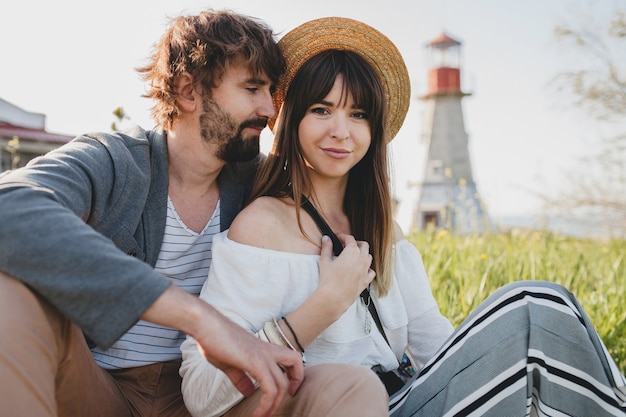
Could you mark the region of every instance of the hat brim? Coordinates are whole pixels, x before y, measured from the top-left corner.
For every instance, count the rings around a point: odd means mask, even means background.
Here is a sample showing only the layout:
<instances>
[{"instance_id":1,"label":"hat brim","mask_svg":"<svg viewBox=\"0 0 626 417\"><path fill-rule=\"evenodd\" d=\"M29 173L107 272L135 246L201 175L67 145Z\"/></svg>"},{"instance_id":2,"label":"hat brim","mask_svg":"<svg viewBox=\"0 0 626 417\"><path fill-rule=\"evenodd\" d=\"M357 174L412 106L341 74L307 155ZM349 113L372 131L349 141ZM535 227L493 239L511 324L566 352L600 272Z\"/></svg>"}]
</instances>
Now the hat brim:
<instances>
[{"instance_id":1,"label":"hat brim","mask_svg":"<svg viewBox=\"0 0 626 417\"><path fill-rule=\"evenodd\" d=\"M368 25L352 19L340 17L328 17L309 21L295 28L286 34L278 43L286 61L286 72L280 79L273 97L274 104L277 111L281 109L287 90L296 73L305 62L313 56L321 52L332 49L347 50L360 54L372 67L380 79L387 102L388 113L385 129L387 141L391 141L399 131L405 119L410 101L410 81L408 71L399 50L385 35ZM269 121L269 126L273 129L275 119Z\"/></svg>"}]
</instances>

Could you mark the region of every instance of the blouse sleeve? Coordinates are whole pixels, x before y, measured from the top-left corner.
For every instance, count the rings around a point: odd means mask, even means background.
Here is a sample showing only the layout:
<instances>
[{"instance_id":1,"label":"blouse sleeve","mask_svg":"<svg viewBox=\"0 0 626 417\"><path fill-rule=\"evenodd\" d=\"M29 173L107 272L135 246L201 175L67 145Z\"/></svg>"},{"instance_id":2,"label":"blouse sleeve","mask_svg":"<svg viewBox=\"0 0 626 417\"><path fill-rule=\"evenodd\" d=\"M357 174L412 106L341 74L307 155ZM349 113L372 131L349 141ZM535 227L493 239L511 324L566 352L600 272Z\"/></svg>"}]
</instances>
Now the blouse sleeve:
<instances>
[{"instance_id":1,"label":"blouse sleeve","mask_svg":"<svg viewBox=\"0 0 626 417\"><path fill-rule=\"evenodd\" d=\"M262 327L265 322L278 318L298 307L317 286L319 274L318 261L320 256L296 254L268 250L240 244L227 238L225 231L214 236L212 247L212 263L208 278L201 291L200 298L211 304L224 315L255 335ZM182 391L185 404L189 412L195 417L211 417L221 415L244 398L225 374L206 360L199 351L197 343L194 338L188 337L181 346L183 360L180 371L182 379Z\"/></svg>"},{"instance_id":2,"label":"blouse sleeve","mask_svg":"<svg viewBox=\"0 0 626 417\"><path fill-rule=\"evenodd\" d=\"M440 347L453 331L453 327L448 319L441 314L437 303L433 295L420 253L414 246L406 240L401 240L395 244L395 276L398 283L407 312L408 318L408 350L417 367L421 368L425 363Z\"/></svg>"},{"instance_id":3,"label":"blouse sleeve","mask_svg":"<svg viewBox=\"0 0 626 417\"><path fill-rule=\"evenodd\" d=\"M193 417L212 417L222 415L244 397L225 374L214 366L203 357L198 348L197 342L192 338L188 336L181 346L183 360L180 370L182 381L181 389L186 407Z\"/></svg>"}]
</instances>

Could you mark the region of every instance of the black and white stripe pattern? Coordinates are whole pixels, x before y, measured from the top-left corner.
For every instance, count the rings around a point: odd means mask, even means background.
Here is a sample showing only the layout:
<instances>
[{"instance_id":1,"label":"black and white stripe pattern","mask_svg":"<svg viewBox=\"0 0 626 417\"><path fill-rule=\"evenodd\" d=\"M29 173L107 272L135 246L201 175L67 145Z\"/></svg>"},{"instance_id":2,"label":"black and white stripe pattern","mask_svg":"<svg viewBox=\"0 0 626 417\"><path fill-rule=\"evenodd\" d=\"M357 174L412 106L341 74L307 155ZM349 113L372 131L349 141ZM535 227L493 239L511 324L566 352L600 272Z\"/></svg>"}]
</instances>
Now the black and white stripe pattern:
<instances>
[{"instance_id":1,"label":"black and white stripe pattern","mask_svg":"<svg viewBox=\"0 0 626 417\"><path fill-rule=\"evenodd\" d=\"M207 278L212 258L212 246L213 236L220 231L220 205L219 201L211 218L202 232L198 233L189 229L179 217L169 197L164 236L155 270L161 273L182 289L194 295L199 295L202 287ZM105 369L113 369L128 368L174 360L181 360L180 346L187 336L182 332L140 320L108 349L93 348L92 353L97 363Z\"/></svg>"},{"instance_id":2,"label":"black and white stripe pattern","mask_svg":"<svg viewBox=\"0 0 626 417\"><path fill-rule=\"evenodd\" d=\"M571 416L626 416L626 381L607 351L586 315L572 294L559 285L543 282L525 282L512 283L497 291L484 302L464 321L420 372L407 383L404 388L390 398L390 413L394 416Z\"/></svg>"}]
</instances>

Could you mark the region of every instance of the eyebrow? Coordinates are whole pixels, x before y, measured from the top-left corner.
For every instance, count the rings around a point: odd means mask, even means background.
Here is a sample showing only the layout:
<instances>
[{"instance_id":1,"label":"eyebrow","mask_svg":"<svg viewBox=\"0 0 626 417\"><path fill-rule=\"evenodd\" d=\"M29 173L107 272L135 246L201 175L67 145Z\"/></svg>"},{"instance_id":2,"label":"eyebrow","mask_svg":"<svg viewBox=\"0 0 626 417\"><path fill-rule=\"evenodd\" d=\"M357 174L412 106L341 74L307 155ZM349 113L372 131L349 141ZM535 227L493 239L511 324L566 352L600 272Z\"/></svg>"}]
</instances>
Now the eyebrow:
<instances>
[{"instance_id":1,"label":"eyebrow","mask_svg":"<svg viewBox=\"0 0 626 417\"><path fill-rule=\"evenodd\" d=\"M250 77L244 82L247 83L262 85L265 85L269 83L269 81L265 79L256 77Z\"/></svg>"},{"instance_id":2,"label":"eyebrow","mask_svg":"<svg viewBox=\"0 0 626 417\"><path fill-rule=\"evenodd\" d=\"M324 100L321 100L317 103L319 104L332 107L338 106L333 102L332 102ZM357 103L352 103L354 104L350 107L353 109L359 109L364 110L362 106L357 105Z\"/></svg>"}]
</instances>

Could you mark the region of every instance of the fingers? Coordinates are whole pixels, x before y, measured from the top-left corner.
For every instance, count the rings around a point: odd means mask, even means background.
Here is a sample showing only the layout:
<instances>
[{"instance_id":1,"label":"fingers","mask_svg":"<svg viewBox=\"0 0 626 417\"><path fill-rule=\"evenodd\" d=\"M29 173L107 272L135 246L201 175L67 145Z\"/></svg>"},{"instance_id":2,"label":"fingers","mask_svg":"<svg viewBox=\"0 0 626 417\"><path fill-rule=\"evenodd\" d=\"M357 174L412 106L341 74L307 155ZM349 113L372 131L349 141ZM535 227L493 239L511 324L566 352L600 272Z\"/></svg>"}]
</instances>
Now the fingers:
<instances>
[{"instance_id":1,"label":"fingers","mask_svg":"<svg viewBox=\"0 0 626 417\"><path fill-rule=\"evenodd\" d=\"M208 326L201 327L194 332L189 332L197 339L199 352L210 362L224 373L232 382L236 389L246 396L254 395L256 383L262 393L258 407L254 414L255 417L260 417L273 414L282 401L286 393L296 392L304 377L304 372L301 354L283 346L273 345L261 340L223 316L208 304L200 301L200 306L204 308L206 312L213 314L216 320L203 320L202 323L214 324L213 328ZM222 334L223 343L216 343L213 334Z\"/></svg>"},{"instance_id":2,"label":"fingers","mask_svg":"<svg viewBox=\"0 0 626 417\"><path fill-rule=\"evenodd\" d=\"M253 417L271 416L278 407L287 389L287 382L285 376L279 366L270 366L270 377L262 379L259 383L259 388L263 394L260 399L259 404L253 413Z\"/></svg>"},{"instance_id":3,"label":"fingers","mask_svg":"<svg viewBox=\"0 0 626 417\"><path fill-rule=\"evenodd\" d=\"M356 245L357 243L356 238L355 240L354 236L348 234L338 233L337 236L344 245L345 246Z\"/></svg>"},{"instance_id":4,"label":"fingers","mask_svg":"<svg viewBox=\"0 0 626 417\"><path fill-rule=\"evenodd\" d=\"M271 350L272 360L266 362L267 368L267 373L265 378L258 380L259 388L263 393L258 406L252 417L271 416L279 406L286 392L293 396L297 392L304 378L304 369L301 355L284 347L267 344L266 347Z\"/></svg>"},{"instance_id":5,"label":"fingers","mask_svg":"<svg viewBox=\"0 0 626 417\"><path fill-rule=\"evenodd\" d=\"M327 236L325 234L322 238L321 248L321 252L320 254L321 258L330 259L332 259L333 255L333 247L331 239Z\"/></svg>"},{"instance_id":6,"label":"fingers","mask_svg":"<svg viewBox=\"0 0 626 417\"><path fill-rule=\"evenodd\" d=\"M275 366L270 366L270 370L271 377L259 382L259 387L263 393L258 406L252 417L271 416L277 410L286 392L294 396L304 379L304 370L302 360L300 354L281 347L279 351L275 352L276 356L280 358Z\"/></svg>"},{"instance_id":7,"label":"fingers","mask_svg":"<svg viewBox=\"0 0 626 417\"><path fill-rule=\"evenodd\" d=\"M290 395L295 395L295 394L304 380L304 368L302 358L299 353L296 352L296 357L290 353L293 351L289 351L290 355L289 357L285 359L280 361L279 363L284 370L284 372L288 380L288 391Z\"/></svg>"},{"instance_id":8,"label":"fingers","mask_svg":"<svg viewBox=\"0 0 626 417\"><path fill-rule=\"evenodd\" d=\"M368 271L368 278L369 282L372 282L376 276L376 272L373 269L369 268Z\"/></svg>"},{"instance_id":9,"label":"fingers","mask_svg":"<svg viewBox=\"0 0 626 417\"><path fill-rule=\"evenodd\" d=\"M371 264L373 259L369 251L369 243L365 241L357 241L352 235L342 234L338 234L339 239L341 240L345 248L349 248L354 247L358 248L361 257L366 263L368 268Z\"/></svg>"},{"instance_id":10,"label":"fingers","mask_svg":"<svg viewBox=\"0 0 626 417\"><path fill-rule=\"evenodd\" d=\"M338 234L339 239L341 240L345 247L349 247L354 246L358 247L362 254L369 254L369 243L365 241L357 241L352 235L342 234Z\"/></svg>"},{"instance_id":11,"label":"fingers","mask_svg":"<svg viewBox=\"0 0 626 417\"><path fill-rule=\"evenodd\" d=\"M340 255L335 258L330 256L332 242L323 240L320 261L320 276L318 286L319 294L327 299L334 311L342 313L356 300L361 292L374 280L376 275L371 268L373 259L369 251L369 243L362 241L357 241L353 236L345 234L338 234L339 238L344 245L344 249Z\"/></svg>"}]
</instances>

